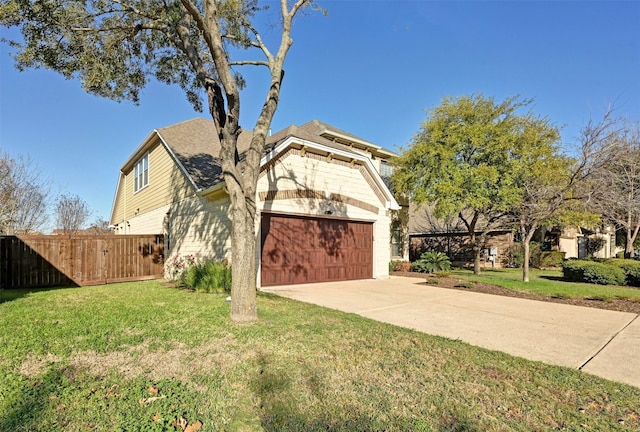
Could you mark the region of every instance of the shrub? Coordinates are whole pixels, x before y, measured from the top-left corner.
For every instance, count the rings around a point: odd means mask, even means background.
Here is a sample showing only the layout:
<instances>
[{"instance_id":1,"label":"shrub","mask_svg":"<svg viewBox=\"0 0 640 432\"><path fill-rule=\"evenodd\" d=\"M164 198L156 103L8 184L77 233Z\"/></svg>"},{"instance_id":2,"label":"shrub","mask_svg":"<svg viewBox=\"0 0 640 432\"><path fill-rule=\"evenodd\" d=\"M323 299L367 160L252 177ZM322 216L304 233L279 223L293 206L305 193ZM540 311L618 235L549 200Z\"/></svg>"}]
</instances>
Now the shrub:
<instances>
[{"instance_id":1,"label":"shrub","mask_svg":"<svg viewBox=\"0 0 640 432\"><path fill-rule=\"evenodd\" d=\"M640 261L635 260L631 259L611 259L606 261L607 265L615 266L621 268L625 275L625 281L626 285L636 287L640 287Z\"/></svg>"},{"instance_id":2,"label":"shrub","mask_svg":"<svg viewBox=\"0 0 640 432\"><path fill-rule=\"evenodd\" d=\"M582 260L568 260L563 265L563 275L566 280L578 282L583 282L604 285L625 285L625 273L621 268L601 262Z\"/></svg>"},{"instance_id":3,"label":"shrub","mask_svg":"<svg viewBox=\"0 0 640 432\"><path fill-rule=\"evenodd\" d=\"M563 263L565 255L565 252L555 251L544 251L540 253L540 267L561 267Z\"/></svg>"},{"instance_id":4,"label":"shrub","mask_svg":"<svg viewBox=\"0 0 640 432\"><path fill-rule=\"evenodd\" d=\"M188 255L184 256L177 255L172 258L169 262L165 264L168 268L172 280L179 280L187 269L191 267L195 262L195 258L193 254Z\"/></svg>"},{"instance_id":5,"label":"shrub","mask_svg":"<svg viewBox=\"0 0 640 432\"><path fill-rule=\"evenodd\" d=\"M389 267L389 271L407 272L411 271L411 263L410 263L406 261L394 260L390 262Z\"/></svg>"},{"instance_id":6,"label":"shrub","mask_svg":"<svg viewBox=\"0 0 640 432\"><path fill-rule=\"evenodd\" d=\"M193 289L199 292L215 292L219 293L226 292L230 292L231 288L231 268L224 262L206 261L191 266L184 271L181 277L181 281L182 285Z\"/></svg>"},{"instance_id":7,"label":"shrub","mask_svg":"<svg viewBox=\"0 0 640 432\"><path fill-rule=\"evenodd\" d=\"M519 268L523 266L524 255L522 242L512 244L508 249L506 253L507 267L515 268ZM542 261L542 256L541 243L535 242L530 242L529 253L530 251L530 256L529 263L531 267L535 267L537 268L543 266Z\"/></svg>"},{"instance_id":8,"label":"shrub","mask_svg":"<svg viewBox=\"0 0 640 432\"><path fill-rule=\"evenodd\" d=\"M439 252L426 252L421 255L420 259L411 264L411 269L414 271L424 273L433 273L439 271L447 271L451 269L451 262L446 254Z\"/></svg>"}]
</instances>

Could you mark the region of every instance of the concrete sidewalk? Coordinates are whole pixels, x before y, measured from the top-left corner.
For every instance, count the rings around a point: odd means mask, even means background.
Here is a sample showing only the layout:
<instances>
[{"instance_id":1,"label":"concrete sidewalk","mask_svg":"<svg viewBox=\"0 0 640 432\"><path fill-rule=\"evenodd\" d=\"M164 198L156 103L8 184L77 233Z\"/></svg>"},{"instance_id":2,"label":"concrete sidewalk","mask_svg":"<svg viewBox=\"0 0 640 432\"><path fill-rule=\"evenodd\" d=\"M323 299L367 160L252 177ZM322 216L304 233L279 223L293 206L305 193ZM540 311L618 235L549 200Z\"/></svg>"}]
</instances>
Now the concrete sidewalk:
<instances>
[{"instance_id":1,"label":"concrete sidewalk","mask_svg":"<svg viewBox=\"0 0 640 432\"><path fill-rule=\"evenodd\" d=\"M375 320L467 342L471 344L550 364L572 367L609 379L640 387L640 319L637 314L619 312L441 288L425 284L421 278L392 277L387 280L370 280L271 287L262 290L294 299L364 316Z\"/></svg>"}]
</instances>

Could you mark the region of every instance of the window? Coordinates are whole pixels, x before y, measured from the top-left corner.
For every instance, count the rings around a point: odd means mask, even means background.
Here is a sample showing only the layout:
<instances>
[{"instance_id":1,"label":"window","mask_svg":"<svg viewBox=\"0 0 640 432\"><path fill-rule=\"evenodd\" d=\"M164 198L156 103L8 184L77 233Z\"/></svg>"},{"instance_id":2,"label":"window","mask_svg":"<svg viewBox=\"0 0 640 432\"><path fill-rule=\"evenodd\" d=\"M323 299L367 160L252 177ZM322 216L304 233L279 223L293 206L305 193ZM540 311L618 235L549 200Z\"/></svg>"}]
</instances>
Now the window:
<instances>
[{"instance_id":1,"label":"window","mask_svg":"<svg viewBox=\"0 0 640 432\"><path fill-rule=\"evenodd\" d=\"M380 168L380 173L381 177L385 178L391 177L393 173L393 168L391 164L386 161L382 160L381 159Z\"/></svg>"},{"instance_id":2,"label":"window","mask_svg":"<svg viewBox=\"0 0 640 432\"><path fill-rule=\"evenodd\" d=\"M389 187L390 187L390 180L393 173L393 166L389 163L387 161L381 160L380 163L380 175L385 184Z\"/></svg>"},{"instance_id":3,"label":"window","mask_svg":"<svg viewBox=\"0 0 640 432\"><path fill-rule=\"evenodd\" d=\"M134 192L137 192L147 186L148 186L149 178L148 170L149 166L148 159L149 154L147 152L136 164L134 170Z\"/></svg>"},{"instance_id":4,"label":"window","mask_svg":"<svg viewBox=\"0 0 640 432\"><path fill-rule=\"evenodd\" d=\"M395 220L392 224L391 229L391 257L403 257L402 229L400 221Z\"/></svg>"}]
</instances>

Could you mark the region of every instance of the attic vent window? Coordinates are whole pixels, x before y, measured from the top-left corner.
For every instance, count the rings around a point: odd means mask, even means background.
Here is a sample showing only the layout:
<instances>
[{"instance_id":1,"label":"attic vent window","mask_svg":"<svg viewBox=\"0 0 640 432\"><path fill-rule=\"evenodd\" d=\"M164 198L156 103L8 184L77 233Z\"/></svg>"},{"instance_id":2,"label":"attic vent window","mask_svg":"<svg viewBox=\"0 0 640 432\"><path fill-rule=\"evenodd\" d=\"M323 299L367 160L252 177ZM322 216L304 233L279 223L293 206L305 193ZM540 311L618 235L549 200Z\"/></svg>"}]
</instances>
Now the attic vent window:
<instances>
[{"instance_id":1,"label":"attic vent window","mask_svg":"<svg viewBox=\"0 0 640 432\"><path fill-rule=\"evenodd\" d=\"M148 152L135 164L134 171L134 193L139 191L148 185L149 181L149 175L148 173L149 169Z\"/></svg>"}]
</instances>

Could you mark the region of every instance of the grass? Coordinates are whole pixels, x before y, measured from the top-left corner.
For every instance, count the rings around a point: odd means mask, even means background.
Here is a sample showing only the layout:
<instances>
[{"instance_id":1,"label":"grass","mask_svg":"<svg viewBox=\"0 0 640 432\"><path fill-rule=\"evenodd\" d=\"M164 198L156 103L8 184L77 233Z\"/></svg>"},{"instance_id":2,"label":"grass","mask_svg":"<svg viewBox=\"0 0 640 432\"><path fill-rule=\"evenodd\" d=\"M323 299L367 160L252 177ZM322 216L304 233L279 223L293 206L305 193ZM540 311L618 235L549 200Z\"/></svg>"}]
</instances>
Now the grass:
<instances>
[{"instance_id":1,"label":"grass","mask_svg":"<svg viewBox=\"0 0 640 432\"><path fill-rule=\"evenodd\" d=\"M548 270L530 269L530 282L522 282L522 269L491 269L483 270L480 275L474 275L471 269L458 269L451 271L452 275L469 281L496 285L516 291L528 292L548 296L563 298L583 298L600 299L606 301L610 301L614 299L623 299L640 302L640 289L627 287L568 282L562 280L562 270Z\"/></svg>"},{"instance_id":2,"label":"grass","mask_svg":"<svg viewBox=\"0 0 640 432\"><path fill-rule=\"evenodd\" d=\"M0 315L0 430L22 431L139 430L153 431L176 430L202 422L202 431L406 431L594 430L633 430L640 427L640 389L561 367L550 366L381 323L353 315L260 293L258 300L260 321L251 325L231 324L225 295L190 293L152 281L46 291L3 293Z\"/></svg>"}]
</instances>

